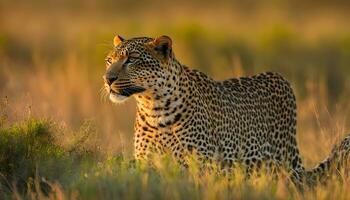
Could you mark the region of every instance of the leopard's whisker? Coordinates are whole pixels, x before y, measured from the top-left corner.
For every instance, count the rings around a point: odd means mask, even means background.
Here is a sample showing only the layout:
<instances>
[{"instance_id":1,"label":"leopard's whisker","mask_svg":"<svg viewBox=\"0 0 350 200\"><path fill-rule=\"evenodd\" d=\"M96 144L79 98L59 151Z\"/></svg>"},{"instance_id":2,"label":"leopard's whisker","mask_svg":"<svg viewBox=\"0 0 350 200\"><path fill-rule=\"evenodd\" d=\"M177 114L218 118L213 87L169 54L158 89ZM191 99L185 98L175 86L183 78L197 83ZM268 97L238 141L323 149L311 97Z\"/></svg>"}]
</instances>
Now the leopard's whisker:
<instances>
[{"instance_id":1,"label":"leopard's whisker","mask_svg":"<svg viewBox=\"0 0 350 200\"><path fill-rule=\"evenodd\" d=\"M128 88L134 85L130 84L129 85L125 85L121 86L112 85L111 88L114 90L120 90Z\"/></svg>"},{"instance_id":2,"label":"leopard's whisker","mask_svg":"<svg viewBox=\"0 0 350 200\"><path fill-rule=\"evenodd\" d=\"M105 85L101 87L99 93L100 91L100 101L104 103L106 103L108 99L109 93L107 92L108 86Z\"/></svg>"},{"instance_id":3,"label":"leopard's whisker","mask_svg":"<svg viewBox=\"0 0 350 200\"><path fill-rule=\"evenodd\" d=\"M118 82L117 83L113 83L113 85L120 86L127 85L131 85L134 83L130 82L126 82L124 83L122 82L123 83Z\"/></svg>"},{"instance_id":4,"label":"leopard's whisker","mask_svg":"<svg viewBox=\"0 0 350 200\"><path fill-rule=\"evenodd\" d=\"M100 100L102 103L104 99L107 92L106 91L105 87L103 85L100 89L99 94L100 92Z\"/></svg>"}]
</instances>

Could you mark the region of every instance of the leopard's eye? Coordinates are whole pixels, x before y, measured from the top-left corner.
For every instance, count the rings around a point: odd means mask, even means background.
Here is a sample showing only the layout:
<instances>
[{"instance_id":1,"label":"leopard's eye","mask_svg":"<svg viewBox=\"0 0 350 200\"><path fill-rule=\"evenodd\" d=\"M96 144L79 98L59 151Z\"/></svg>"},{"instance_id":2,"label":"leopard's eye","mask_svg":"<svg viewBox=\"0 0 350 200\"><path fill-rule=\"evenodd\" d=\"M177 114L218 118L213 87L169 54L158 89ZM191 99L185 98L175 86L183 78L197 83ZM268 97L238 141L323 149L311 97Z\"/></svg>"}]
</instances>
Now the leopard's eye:
<instances>
[{"instance_id":1,"label":"leopard's eye","mask_svg":"<svg viewBox=\"0 0 350 200\"><path fill-rule=\"evenodd\" d=\"M138 58L132 57L128 57L127 63L134 63L137 59Z\"/></svg>"}]
</instances>

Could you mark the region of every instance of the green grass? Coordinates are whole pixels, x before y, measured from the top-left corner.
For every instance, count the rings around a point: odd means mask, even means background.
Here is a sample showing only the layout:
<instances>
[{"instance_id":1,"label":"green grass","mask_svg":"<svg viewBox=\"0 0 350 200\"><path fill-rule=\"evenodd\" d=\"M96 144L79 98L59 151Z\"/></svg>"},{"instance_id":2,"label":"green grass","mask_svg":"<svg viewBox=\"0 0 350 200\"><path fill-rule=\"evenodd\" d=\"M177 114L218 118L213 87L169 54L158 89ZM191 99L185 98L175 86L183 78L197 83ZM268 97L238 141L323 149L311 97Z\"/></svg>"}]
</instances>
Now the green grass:
<instances>
[{"instance_id":1,"label":"green grass","mask_svg":"<svg viewBox=\"0 0 350 200\"><path fill-rule=\"evenodd\" d=\"M42 198L47 195L53 198L62 193L65 197L79 197L83 199L109 199L113 198L132 199L156 199L167 198L176 199L191 198L195 199L210 198L225 198L270 199L275 197L277 183L270 185L253 182L246 182L238 181L241 177L236 177L231 181L214 173L205 172L200 175L197 167L192 164L189 170L184 170L168 157L162 157L156 158L152 166L144 163L135 163L131 158L125 158L121 155L107 156L101 156L100 152L88 149L85 145L86 139L72 139L69 145L60 144L58 136L68 130L63 130L58 125L46 120L29 119L23 122L6 127L0 127L0 151L1 197L6 198L14 197L35 198ZM255 187L255 193L250 192Z\"/></svg>"},{"instance_id":2,"label":"green grass","mask_svg":"<svg viewBox=\"0 0 350 200\"><path fill-rule=\"evenodd\" d=\"M41 181L42 178L49 180L61 182L65 184L69 184L80 178L80 171L89 168L92 163L96 161L98 154L93 152L88 149L81 146L81 139L72 138L72 144L68 145L59 144L58 138L59 134L63 134L63 131L55 123L45 120L40 120L30 119L20 123L14 124L9 127L0 127L0 163L1 187L0 194L5 195L10 195L15 191L21 194L25 194L34 188L34 179L40 179L40 185L46 185L45 181ZM49 188L47 185L43 192L46 193L50 192Z\"/></svg>"},{"instance_id":3,"label":"green grass","mask_svg":"<svg viewBox=\"0 0 350 200\"><path fill-rule=\"evenodd\" d=\"M71 131L58 125L51 121L45 120L28 119L22 122L6 126L2 125L0 129L0 199L10 198L25 199L42 199L46 198L55 199L296 199L302 198L313 199L329 199L333 198L344 199L349 197L346 193L348 179L342 184L336 181L326 186L319 186L312 190L308 191L302 196L296 192L292 185L288 185L286 177L275 180L268 176L261 175L245 181L242 174L237 170L232 177L224 177L213 171L200 171L194 162L190 162L190 167L184 170L169 157L157 157L153 159L152 165L144 163L136 163L132 158L128 158L122 155L104 156L100 150L88 142L92 131L87 122L80 130L73 133L69 141L63 142L59 138Z\"/></svg>"}]
</instances>

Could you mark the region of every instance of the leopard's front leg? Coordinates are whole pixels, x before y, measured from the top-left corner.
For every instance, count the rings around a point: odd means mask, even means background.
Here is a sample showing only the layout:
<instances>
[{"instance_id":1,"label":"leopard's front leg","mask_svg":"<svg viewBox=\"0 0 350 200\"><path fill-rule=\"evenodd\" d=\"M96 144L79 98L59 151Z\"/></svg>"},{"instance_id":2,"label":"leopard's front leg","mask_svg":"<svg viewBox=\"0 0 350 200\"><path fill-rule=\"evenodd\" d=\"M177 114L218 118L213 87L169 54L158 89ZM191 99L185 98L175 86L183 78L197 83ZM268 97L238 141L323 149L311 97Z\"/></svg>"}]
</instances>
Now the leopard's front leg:
<instances>
[{"instance_id":1,"label":"leopard's front leg","mask_svg":"<svg viewBox=\"0 0 350 200\"><path fill-rule=\"evenodd\" d=\"M153 153L157 152L158 151L156 150L161 148L157 148L156 137L156 131L158 130L149 126L138 116L137 115L134 129L135 133L134 134L134 156L136 160L148 160L148 157Z\"/></svg>"}]
</instances>

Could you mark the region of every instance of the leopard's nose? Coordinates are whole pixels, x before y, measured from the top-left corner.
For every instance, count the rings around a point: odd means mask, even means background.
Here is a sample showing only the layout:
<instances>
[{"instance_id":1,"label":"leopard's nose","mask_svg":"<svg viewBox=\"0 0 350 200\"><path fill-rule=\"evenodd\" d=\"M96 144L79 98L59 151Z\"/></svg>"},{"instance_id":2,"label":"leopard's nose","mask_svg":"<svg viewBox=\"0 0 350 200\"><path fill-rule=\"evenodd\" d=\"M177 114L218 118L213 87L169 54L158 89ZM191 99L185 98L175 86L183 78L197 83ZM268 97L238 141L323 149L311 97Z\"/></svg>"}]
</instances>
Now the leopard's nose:
<instances>
[{"instance_id":1,"label":"leopard's nose","mask_svg":"<svg viewBox=\"0 0 350 200\"><path fill-rule=\"evenodd\" d=\"M108 76L104 75L103 78L105 82L109 85L111 85L116 79L117 81L117 77L115 76Z\"/></svg>"}]
</instances>

